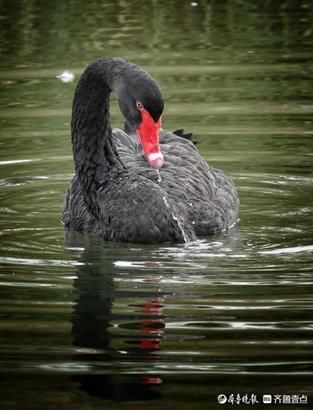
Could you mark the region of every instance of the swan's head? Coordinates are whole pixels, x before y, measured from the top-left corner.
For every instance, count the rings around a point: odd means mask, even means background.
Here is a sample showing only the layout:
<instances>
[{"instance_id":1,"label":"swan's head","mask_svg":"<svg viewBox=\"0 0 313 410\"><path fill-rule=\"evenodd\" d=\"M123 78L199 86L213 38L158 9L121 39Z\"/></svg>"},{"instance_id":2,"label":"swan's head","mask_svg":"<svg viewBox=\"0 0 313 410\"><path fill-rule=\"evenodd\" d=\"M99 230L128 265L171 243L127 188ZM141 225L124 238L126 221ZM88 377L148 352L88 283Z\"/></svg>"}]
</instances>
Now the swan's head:
<instances>
[{"instance_id":1,"label":"swan's head","mask_svg":"<svg viewBox=\"0 0 313 410\"><path fill-rule=\"evenodd\" d=\"M143 70L135 65L131 65L133 70L128 76L127 80L118 91L118 100L120 108L128 124L135 129L139 139L148 162L154 169L159 169L163 166L164 160L163 155L160 149L159 140L159 136L161 125L161 117L164 106L164 101L160 90L157 84L153 78Z\"/></svg>"}]
</instances>

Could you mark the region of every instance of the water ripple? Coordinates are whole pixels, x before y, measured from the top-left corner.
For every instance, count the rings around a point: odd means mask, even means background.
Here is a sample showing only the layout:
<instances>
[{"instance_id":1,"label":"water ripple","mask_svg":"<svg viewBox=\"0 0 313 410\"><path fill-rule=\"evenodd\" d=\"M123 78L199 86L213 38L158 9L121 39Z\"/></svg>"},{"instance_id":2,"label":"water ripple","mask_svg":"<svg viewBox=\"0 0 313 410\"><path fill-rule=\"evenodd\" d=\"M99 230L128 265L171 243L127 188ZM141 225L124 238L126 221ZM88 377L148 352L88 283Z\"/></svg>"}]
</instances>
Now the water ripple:
<instances>
[{"instance_id":1,"label":"water ripple","mask_svg":"<svg viewBox=\"0 0 313 410\"><path fill-rule=\"evenodd\" d=\"M10 257L0 257L0 263L7 264L21 265L38 266L45 266L70 267L79 266L85 264L83 263L78 261L74 261L68 260L69 261L62 260L58 260L38 259Z\"/></svg>"}]
</instances>

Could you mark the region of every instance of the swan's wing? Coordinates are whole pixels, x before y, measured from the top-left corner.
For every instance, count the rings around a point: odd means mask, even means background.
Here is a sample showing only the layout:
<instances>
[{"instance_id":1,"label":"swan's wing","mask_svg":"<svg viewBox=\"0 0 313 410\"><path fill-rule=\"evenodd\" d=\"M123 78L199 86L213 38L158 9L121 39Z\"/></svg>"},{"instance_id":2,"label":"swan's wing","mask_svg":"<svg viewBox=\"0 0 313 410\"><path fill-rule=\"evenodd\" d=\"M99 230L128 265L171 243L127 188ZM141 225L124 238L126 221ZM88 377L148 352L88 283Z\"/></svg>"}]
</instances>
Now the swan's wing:
<instances>
[{"instance_id":1,"label":"swan's wing","mask_svg":"<svg viewBox=\"0 0 313 410\"><path fill-rule=\"evenodd\" d=\"M208 165L204 158L200 155L193 142L174 133L164 131L160 139L161 147L165 160L164 166L160 170L161 180L160 184L173 200L183 213L187 212L190 220L194 226L197 235L205 235L217 231L222 230L231 225L236 221L239 207L239 203L237 191L231 179L221 171Z\"/></svg>"},{"instance_id":2,"label":"swan's wing","mask_svg":"<svg viewBox=\"0 0 313 410\"><path fill-rule=\"evenodd\" d=\"M193 225L197 235L206 235L226 228L235 222L238 214L239 204L238 195L232 180L221 171L209 166L199 153L194 143L190 140L172 132L161 130L160 135L160 144L165 160L164 166L159 171L159 175L148 163L144 155L137 136L131 132L127 133L120 129L114 129L113 133L116 146L123 162L131 173L140 174L154 183L167 193L171 201L177 207L179 214L188 215L188 220Z\"/></svg>"},{"instance_id":3,"label":"swan's wing","mask_svg":"<svg viewBox=\"0 0 313 410\"><path fill-rule=\"evenodd\" d=\"M135 132L127 132L123 130L118 128L114 128L112 131L115 145L116 145L118 149L123 148L124 150L128 150L136 152L138 152L139 148L139 141L138 137Z\"/></svg>"},{"instance_id":4,"label":"swan's wing","mask_svg":"<svg viewBox=\"0 0 313 410\"><path fill-rule=\"evenodd\" d=\"M198 143L198 140L195 139L192 132L185 132L185 130L183 129L176 129L178 130L174 130L172 133L182 138L184 138L190 141L195 145Z\"/></svg>"}]
</instances>

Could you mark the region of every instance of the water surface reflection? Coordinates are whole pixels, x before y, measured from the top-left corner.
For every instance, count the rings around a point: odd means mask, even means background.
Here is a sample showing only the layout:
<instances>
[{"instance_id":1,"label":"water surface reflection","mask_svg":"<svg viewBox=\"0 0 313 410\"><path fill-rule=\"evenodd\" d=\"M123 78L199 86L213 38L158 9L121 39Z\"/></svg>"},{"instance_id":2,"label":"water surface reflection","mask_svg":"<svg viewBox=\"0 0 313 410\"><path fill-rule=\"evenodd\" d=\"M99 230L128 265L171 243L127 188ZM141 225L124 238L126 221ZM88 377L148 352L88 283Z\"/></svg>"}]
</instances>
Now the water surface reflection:
<instances>
[{"instance_id":1,"label":"water surface reflection","mask_svg":"<svg viewBox=\"0 0 313 410\"><path fill-rule=\"evenodd\" d=\"M72 321L72 328L73 344L77 349L77 358L82 369L82 374L72 377L79 384L81 389L91 395L112 400L144 400L160 398L161 393L152 388L162 383L161 377L150 372L139 374L127 375L128 371L133 374L131 367L127 366L127 362L157 363L159 359L157 353L163 336L165 323L162 318L162 312L164 305L162 294L150 292L145 297L145 303L137 305L130 303L130 307L137 312L138 317L134 317L135 321L127 322L125 316L119 317L120 323L116 323L112 311L118 291L113 278L114 273L109 269L104 269L103 262L106 263L106 252L110 252L110 248L100 254L89 245L81 254L82 265L74 282L76 301ZM122 363L122 374L111 374L109 369L120 368Z\"/></svg>"},{"instance_id":2,"label":"water surface reflection","mask_svg":"<svg viewBox=\"0 0 313 410\"><path fill-rule=\"evenodd\" d=\"M9 410L65 409L78 410L115 409L183 409L221 409L216 400L218 394L279 394L308 394L310 408L313 395L312 294L313 290L312 125L312 2L307 0L262 2L234 0L184 2L176 0L83 1L56 2L0 0L0 200L0 368L1 408ZM70 138L70 111L76 80L87 63L102 56L120 56L131 60L147 69L158 81L165 97L164 128L169 129L185 128L196 136L200 152L211 165L222 169L234 179L240 193L241 209L239 231L181 246L138 246L102 243L94 239L73 238L65 244L60 218L65 193L73 172ZM77 78L74 82L64 83L56 77L65 70L71 70ZM122 125L115 101L112 105L112 125Z\"/></svg>"}]
</instances>

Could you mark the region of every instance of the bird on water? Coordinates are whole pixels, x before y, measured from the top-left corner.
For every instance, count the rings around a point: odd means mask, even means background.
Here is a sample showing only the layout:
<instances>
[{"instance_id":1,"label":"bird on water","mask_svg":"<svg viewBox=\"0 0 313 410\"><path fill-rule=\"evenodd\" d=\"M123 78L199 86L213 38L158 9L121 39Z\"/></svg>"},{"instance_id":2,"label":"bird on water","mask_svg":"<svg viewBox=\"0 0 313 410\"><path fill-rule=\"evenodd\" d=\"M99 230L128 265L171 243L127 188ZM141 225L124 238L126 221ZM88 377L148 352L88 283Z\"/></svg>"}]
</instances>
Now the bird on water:
<instances>
[{"instance_id":1,"label":"bird on water","mask_svg":"<svg viewBox=\"0 0 313 410\"><path fill-rule=\"evenodd\" d=\"M62 220L66 228L90 235L95 235L109 241L145 243L185 242L226 230L237 222L239 208L238 192L231 179L221 171L208 165L200 155L191 138L181 130L174 132L164 131L161 126L164 101L158 84L147 72L137 65L120 58L104 58L91 63L84 71L77 85L73 101L71 129L75 174L71 182L65 201ZM110 128L110 95L112 91L116 93L120 109L125 119L125 129Z\"/></svg>"}]
</instances>

